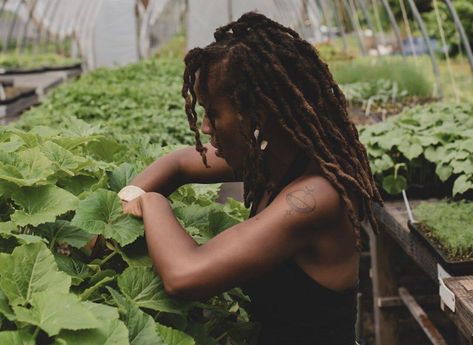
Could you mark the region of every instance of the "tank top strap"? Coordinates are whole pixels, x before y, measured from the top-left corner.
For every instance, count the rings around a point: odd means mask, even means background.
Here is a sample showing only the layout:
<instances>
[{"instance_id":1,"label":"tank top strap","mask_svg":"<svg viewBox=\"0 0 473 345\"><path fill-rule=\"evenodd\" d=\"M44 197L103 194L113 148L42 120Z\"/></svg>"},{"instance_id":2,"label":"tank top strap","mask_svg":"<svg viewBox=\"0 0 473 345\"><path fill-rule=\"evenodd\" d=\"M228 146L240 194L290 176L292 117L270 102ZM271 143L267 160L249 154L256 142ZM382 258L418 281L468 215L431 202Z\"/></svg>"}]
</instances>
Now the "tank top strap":
<instances>
[{"instance_id":1,"label":"tank top strap","mask_svg":"<svg viewBox=\"0 0 473 345\"><path fill-rule=\"evenodd\" d=\"M288 169L283 177L279 182L276 187L272 189L270 196L266 205L266 208L270 204L283 188L302 174L308 165L310 161L302 150L297 155L294 161ZM253 202L251 206L250 214L250 218L254 216L256 212L256 207L259 202Z\"/></svg>"}]
</instances>

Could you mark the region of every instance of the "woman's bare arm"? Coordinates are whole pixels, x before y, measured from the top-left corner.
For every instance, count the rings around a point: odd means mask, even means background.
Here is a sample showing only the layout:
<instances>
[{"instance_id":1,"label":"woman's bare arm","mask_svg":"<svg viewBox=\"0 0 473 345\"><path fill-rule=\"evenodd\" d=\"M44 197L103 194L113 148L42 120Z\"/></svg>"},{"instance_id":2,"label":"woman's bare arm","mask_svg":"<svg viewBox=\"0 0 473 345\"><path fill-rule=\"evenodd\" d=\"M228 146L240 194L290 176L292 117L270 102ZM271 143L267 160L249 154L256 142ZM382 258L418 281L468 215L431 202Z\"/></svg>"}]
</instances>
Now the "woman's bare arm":
<instances>
[{"instance_id":1,"label":"woman's bare arm","mask_svg":"<svg viewBox=\"0 0 473 345\"><path fill-rule=\"evenodd\" d=\"M204 244L200 246L189 236L175 217L166 198L156 193L145 194L142 198L142 210L148 249L156 270L162 278L166 292L173 296L188 299L204 299L222 292L266 271L281 261L294 255L307 245L315 229L339 221L341 213L340 199L338 194L329 182L320 177L305 177L293 182L282 191L269 206L259 214L222 232Z\"/></svg>"},{"instance_id":2,"label":"woman's bare arm","mask_svg":"<svg viewBox=\"0 0 473 345\"><path fill-rule=\"evenodd\" d=\"M206 143L207 153L207 160L210 167L206 168L203 163L200 154L196 151L195 147L189 147L172 152L158 159L134 178L130 183L141 188L147 192L157 192L166 196L170 195L174 190L183 185L189 183L204 183L235 182L239 180L235 177L232 169L225 160L215 155L215 148Z\"/></svg>"}]
</instances>

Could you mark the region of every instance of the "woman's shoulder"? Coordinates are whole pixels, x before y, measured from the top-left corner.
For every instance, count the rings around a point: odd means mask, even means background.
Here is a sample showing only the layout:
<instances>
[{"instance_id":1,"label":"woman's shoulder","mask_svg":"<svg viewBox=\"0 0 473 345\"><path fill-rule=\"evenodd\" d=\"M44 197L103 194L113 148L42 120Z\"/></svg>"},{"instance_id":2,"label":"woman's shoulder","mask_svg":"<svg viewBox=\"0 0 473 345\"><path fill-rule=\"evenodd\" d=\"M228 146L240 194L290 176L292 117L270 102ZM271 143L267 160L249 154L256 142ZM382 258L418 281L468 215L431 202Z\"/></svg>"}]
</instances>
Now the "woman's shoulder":
<instances>
[{"instance_id":1,"label":"woman's shoulder","mask_svg":"<svg viewBox=\"0 0 473 345\"><path fill-rule=\"evenodd\" d=\"M301 175L286 185L276 197L274 203L286 209L285 214L295 217L298 217L301 222L314 224L314 222L326 224L328 222L337 221L343 211L342 204L342 197L336 189L328 179L315 170L308 169Z\"/></svg>"}]
</instances>

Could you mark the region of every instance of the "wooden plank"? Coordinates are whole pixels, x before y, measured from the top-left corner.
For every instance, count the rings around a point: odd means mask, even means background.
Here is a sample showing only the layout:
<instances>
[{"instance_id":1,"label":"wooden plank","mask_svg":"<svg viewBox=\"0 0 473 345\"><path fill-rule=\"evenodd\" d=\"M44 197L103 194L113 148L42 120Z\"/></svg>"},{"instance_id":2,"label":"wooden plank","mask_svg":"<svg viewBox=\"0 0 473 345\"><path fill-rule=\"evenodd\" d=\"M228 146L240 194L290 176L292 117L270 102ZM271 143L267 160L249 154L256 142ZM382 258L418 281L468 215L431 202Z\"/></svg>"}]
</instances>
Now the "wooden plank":
<instances>
[{"instance_id":1,"label":"wooden plank","mask_svg":"<svg viewBox=\"0 0 473 345\"><path fill-rule=\"evenodd\" d=\"M431 250L415 234L411 233L407 225L408 216L403 201L397 201L393 202L387 202L384 209L374 204L374 212L379 224L380 235L376 236L384 242L393 239L406 254L431 278L433 283L438 285L437 270L437 261ZM445 312L455 324L462 336L461 343L466 342L473 345L473 297L471 293L473 292L473 276L469 276L457 281L459 277L446 279L445 282L449 282L453 287L452 291L461 298L456 301L456 313L445 310ZM376 320L376 309L382 308L375 308L375 329L378 327L383 327L383 319ZM386 298L397 296L395 292L389 295L380 293L377 297ZM411 201L411 206L415 207L419 201ZM373 288L375 285L375 280L380 278L373 277ZM388 325L388 329L392 329L393 325ZM427 200L430 202L434 202L438 200ZM381 315L385 310L380 310ZM374 239L370 239L371 244ZM377 344L386 344L377 342ZM373 241L377 242L378 238ZM378 302L375 298L374 302ZM383 308L388 310L391 308Z\"/></svg>"},{"instance_id":2,"label":"wooden plank","mask_svg":"<svg viewBox=\"0 0 473 345\"><path fill-rule=\"evenodd\" d=\"M395 307L404 306L404 304L401 298L397 296L393 296L391 297L379 297L377 301L377 306L381 308L388 308ZM437 305L440 303L440 299L438 295L420 295L422 296L417 296L416 299L417 300L419 304L430 305L434 304Z\"/></svg>"},{"instance_id":3,"label":"wooden plank","mask_svg":"<svg viewBox=\"0 0 473 345\"><path fill-rule=\"evenodd\" d=\"M370 239L370 247L372 267L371 270L373 286L373 296L374 322L376 345L396 345L401 343L398 338L398 319L395 312L392 310L380 308L377 304L378 299L397 295L397 289L398 283L395 277L394 270L394 263L391 258L395 249L394 244L385 231L380 231L379 235L374 234L370 226L367 225L363 227L366 229Z\"/></svg>"},{"instance_id":4,"label":"wooden plank","mask_svg":"<svg viewBox=\"0 0 473 345\"><path fill-rule=\"evenodd\" d=\"M398 289L400 297L417 322L429 339L434 345L447 345L446 341L437 329L433 324L424 311L405 287L401 287Z\"/></svg>"},{"instance_id":5,"label":"wooden plank","mask_svg":"<svg viewBox=\"0 0 473 345\"><path fill-rule=\"evenodd\" d=\"M455 294L455 313L447 312L454 317L454 321L457 325L462 333L466 336L470 344L473 344L473 290L470 289L473 284L473 276L464 276L458 277L445 278L444 281L445 285Z\"/></svg>"},{"instance_id":6,"label":"wooden plank","mask_svg":"<svg viewBox=\"0 0 473 345\"><path fill-rule=\"evenodd\" d=\"M373 205L373 211L381 229L390 235L416 263L425 272L438 284L437 279L437 261L434 257L431 252L418 237L411 233L407 225L408 218L403 201L396 201L392 202L386 202L384 209L376 204ZM415 207L415 205L420 201L411 201L411 206Z\"/></svg>"}]
</instances>

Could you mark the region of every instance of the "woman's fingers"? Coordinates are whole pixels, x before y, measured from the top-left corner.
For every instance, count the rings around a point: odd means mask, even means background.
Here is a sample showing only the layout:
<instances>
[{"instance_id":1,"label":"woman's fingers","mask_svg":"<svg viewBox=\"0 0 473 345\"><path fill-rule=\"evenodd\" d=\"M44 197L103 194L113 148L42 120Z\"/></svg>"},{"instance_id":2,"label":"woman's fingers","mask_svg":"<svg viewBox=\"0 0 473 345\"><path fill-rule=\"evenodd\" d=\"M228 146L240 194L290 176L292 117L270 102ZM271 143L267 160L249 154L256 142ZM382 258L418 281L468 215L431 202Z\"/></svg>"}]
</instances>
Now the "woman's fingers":
<instances>
[{"instance_id":1,"label":"woman's fingers","mask_svg":"<svg viewBox=\"0 0 473 345\"><path fill-rule=\"evenodd\" d=\"M122 201L122 208L124 213L127 214L140 218L142 218L142 214L140 202L139 197L128 202Z\"/></svg>"}]
</instances>

